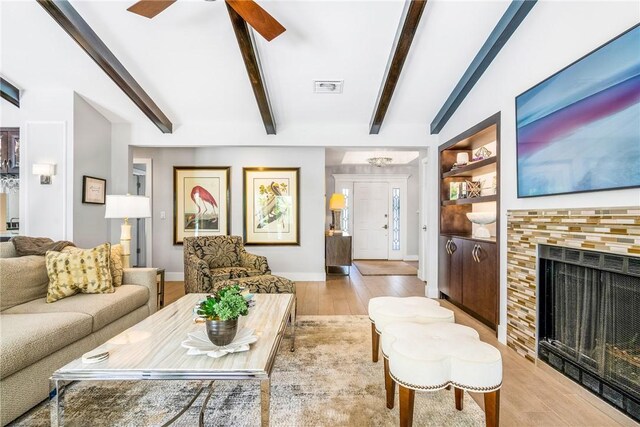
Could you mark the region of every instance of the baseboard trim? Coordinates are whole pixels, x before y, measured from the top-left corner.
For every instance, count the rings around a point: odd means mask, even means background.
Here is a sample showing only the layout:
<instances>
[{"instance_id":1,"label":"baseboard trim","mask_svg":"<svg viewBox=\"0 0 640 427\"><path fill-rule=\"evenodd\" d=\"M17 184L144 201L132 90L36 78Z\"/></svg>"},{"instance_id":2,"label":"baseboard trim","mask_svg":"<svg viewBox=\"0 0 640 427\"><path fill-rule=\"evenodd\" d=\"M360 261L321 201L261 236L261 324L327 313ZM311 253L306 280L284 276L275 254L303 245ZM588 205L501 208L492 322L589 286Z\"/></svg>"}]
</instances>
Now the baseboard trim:
<instances>
[{"instance_id":1,"label":"baseboard trim","mask_svg":"<svg viewBox=\"0 0 640 427\"><path fill-rule=\"evenodd\" d=\"M165 281L184 281L184 273L182 272L166 272L165 275Z\"/></svg>"},{"instance_id":2,"label":"baseboard trim","mask_svg":"<svg viewBox=\"0 0 640 427\"><path fill-rule=\"evenodd\" d=\"M403 261L419 261L419 259L418 255L406 255L403 259Z\"/></svg>"},{"instance_id":3,"label":"baseboard trim","mask_svg":"<svg viewBox=\"0 0 640 427\"><path fill-rule=\"evenodd\" d=\"M326 274L323 272L318 273L300 272L274 272L271 274L284 277L294 281L326 281ZM165 281L184 281L184 272L165 272Z\"/></svg>"},{"instance_id":4,"label":"baseboard trim","mask_svg":"<svg viewBox=\"0 0 640 427\"><path fill-rule=\"evenodd\" d=\"M293 281L326 281L326 273L324 272L313 273L307 272L272 272L273 275L281 276L289 279Z\"/></svg>"}]
</instances>

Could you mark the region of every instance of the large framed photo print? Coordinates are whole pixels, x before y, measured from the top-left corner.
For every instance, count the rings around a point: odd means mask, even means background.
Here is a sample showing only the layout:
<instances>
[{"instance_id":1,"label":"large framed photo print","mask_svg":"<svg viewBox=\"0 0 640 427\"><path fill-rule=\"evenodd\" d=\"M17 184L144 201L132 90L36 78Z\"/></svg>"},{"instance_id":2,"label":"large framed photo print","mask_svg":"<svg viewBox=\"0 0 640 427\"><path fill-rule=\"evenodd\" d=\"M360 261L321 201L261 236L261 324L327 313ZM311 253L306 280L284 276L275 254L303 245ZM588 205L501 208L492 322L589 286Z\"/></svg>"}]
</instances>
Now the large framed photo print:
<instances>
[{"instance_id":1,"label":"large framed photo print","mask_svg":"<svg viewBox=\"0 0 640 427\"><path fill-rule=\"evenodd\" d=\"M516 132L518 197L528 197L640 187L640 23L520 95L516 99Z\"/></svg>"},{"instance_id":2,"label":"large framed photo print","mask_svg":"<svg viewBox=\"0 0 640 427\"><path fill-rule=\"evenodd\" d=\"M299 168L244 168L244 237L246 245L299 245Z\"/></svg>"},{"instance_id":3,"label":"large framed photo print","mask_svg":"<svg viewBox=\"0 0 640 427\"><path fill-rule=\"evenodd\" d=\"M182 244L184 237L198 236L225 235L230 234L230 167L183 167L175 166L174 171L174 244Z\"/></svg>"}]
</instances>

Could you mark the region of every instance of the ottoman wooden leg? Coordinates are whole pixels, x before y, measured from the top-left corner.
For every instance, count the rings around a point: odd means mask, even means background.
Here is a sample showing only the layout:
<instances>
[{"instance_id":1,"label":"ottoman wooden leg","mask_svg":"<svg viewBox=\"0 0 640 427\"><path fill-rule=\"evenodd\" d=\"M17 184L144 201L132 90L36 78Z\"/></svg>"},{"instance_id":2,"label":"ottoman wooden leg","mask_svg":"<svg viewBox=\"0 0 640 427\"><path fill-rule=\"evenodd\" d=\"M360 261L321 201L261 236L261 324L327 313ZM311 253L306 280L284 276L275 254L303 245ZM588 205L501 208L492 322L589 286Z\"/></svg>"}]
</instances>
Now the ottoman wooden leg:
<instances>
[{"instance_id":1,"label":"ottoman wooden leg","mask_svg":"<svg viewBox=\"0 0 640 427\"><path fill-rule=\"evenodd\" d=\"M464 390L460 389L461 388L454 387L455 399L455 403L456 409L460 411L461 410L463 409Z\"/></svg>"},{"instance_id":2,"label":"ottoman wooden leg","mask_svg":"<svg viewBox=\"0 0 640 427\"><path fill-rule=\"evenodd\" d=\"M376 330L375 325L372 321L371 323L372 343L372 360L374 363L378 361L379 351L379 339L380 337Z\"/></svg>"},{"instance_id":3,"label":"ottoman wooden leg","mask_svg":"<svg viewBox=\"0 0 640 427\"><path fill-rule=\"evenodd\" d=\"M395 382L392 378L390 374L389 367L389 362L387 358L383 358L384 364L385 387L386 391L386 405L388 409L394 409L395 393Z\"/></svg>"},{"instance_id":4,"label":"ottoman wooden leg","mask_svg":"<svg viewBox=\"0 0 640 427\"><path fill-rule=\"evenodd\" d=\"M499 427L499 423L500 389L492 392L484 394L485 417L486 419L486 427Z\"/></svg>"},{"instance_id":5,"label":"ottoman wooden leg","mask_svg":"<svg viewBox=\"0 0 640 427\"><path fill-rule=\"evenodd\" d=\"M399 400L400 410L399 408L400 416L400 427L412 427L415 392L415 390L399 385Z\"/></svg>"}]
</instances>

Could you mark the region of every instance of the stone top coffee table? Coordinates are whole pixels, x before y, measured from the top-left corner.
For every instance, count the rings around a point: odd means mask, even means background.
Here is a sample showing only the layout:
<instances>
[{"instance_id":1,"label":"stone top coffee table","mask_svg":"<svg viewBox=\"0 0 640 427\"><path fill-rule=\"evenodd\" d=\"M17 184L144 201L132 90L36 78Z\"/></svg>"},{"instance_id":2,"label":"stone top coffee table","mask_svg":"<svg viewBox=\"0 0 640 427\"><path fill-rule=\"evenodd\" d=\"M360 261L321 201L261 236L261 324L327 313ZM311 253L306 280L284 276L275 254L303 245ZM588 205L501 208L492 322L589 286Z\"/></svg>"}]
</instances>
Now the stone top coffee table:
<instances>
[{"instance_id":1,"label":"stone top coffee table","mask_svg":"<svg viewBox=\"0 0 640 427\"><path fill-rule=\"evenodd\" d=\"M269 425L270 377L280 343L284 335L288 319L294 308L294 294L255 294L256 304L249 312L249 316L239 317L239 328L254 329L258 338L249 351L227 355L217 359L202 355L187 355L187 349L180 346L187 337L187 333L206 328L203 323L194 323L193 307L207 294L188 294L113 338L94 350L109 350L109 359L93 364L84 364L80 358L75 360L53 373L51 380L50 406L52 426L63 425L64 402L63 397L65 384L70 381L87 380L259 380L261 384L261 419L263 427ZM204 417L205 399L200 416L201 425ZM188 407L174 418L182 414Z\"/></svg>"}]
</instances>

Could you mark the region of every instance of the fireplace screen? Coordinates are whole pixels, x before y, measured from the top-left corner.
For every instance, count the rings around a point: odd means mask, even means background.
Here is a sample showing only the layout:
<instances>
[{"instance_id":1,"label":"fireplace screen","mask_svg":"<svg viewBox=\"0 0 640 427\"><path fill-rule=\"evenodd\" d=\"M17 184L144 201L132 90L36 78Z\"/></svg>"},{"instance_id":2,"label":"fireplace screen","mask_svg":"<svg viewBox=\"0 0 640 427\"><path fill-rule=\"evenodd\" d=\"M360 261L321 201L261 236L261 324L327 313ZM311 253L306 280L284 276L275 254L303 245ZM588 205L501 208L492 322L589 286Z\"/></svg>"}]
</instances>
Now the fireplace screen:
<instances>
[{"instance_id":1,"label":"fireplace screen","mask_svg":"<svg viewBox=\"0 0 640 427\"><path fill-rule=\"evenodd\" d=\"M640 413L640 314L640 275L629 274L629 258L558 248L553 248L558 259L541 259L541 279L539 297L539 354L542 359L625 411L638 420ZM632 266L640 260L631 259Z\"/></svg>"}]
</instances>

